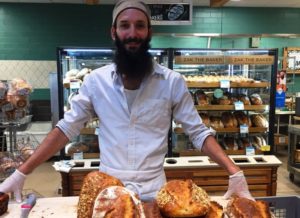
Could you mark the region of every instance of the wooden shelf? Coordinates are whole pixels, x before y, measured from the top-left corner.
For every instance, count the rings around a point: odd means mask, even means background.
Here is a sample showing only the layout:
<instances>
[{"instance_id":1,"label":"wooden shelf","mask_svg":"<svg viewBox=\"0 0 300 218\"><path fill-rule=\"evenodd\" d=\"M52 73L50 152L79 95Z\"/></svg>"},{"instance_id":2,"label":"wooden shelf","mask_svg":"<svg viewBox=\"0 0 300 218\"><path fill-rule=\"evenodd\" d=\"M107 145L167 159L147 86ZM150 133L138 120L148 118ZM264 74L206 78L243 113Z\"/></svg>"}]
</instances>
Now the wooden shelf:
<instances>
[{"instance_id":1,"label":"wooden shelf","mask_svg":"<svg viewBox=\"0 0 300 218\"><path fill-rule=\"evenodd\" d=\"M214 130L218 133L240 133L240 128L236 127L238 128L231 127L233 128L217 128ZM268 128L260 127L249 127L249 133L263 133L268 131ZM184 134L184 132L182 128L175 128L174 131L177 134Z\"/></svg>"},{"instance_id":2,"label":"wooden shelf","mask_svg":"<svg viewBox=\"0 0 300 218\"><path fill-rule=\"evenodd\" d=\"M264 82L256 81L254 82L230 82L230 87L233 88L263 88L270 87L270 83L268 82ZM186 81L188 87L191 88L219 88L220 86L220 82L194 82Z\"/></svg>"},{"instance_id":3,"label":"wooden shelf","mask_svg":"<svg viewBox=\"0 0 300 218\"><path fill-rule=\"evenodd\" d=\"M187 156L207 156L202 152L201 151L194 149L196 150L188 150L180 151L179 154L180 157ZM246 153L246 151L244 150L224 150L224 152L228 155L245 155ZM255 154L258 155L262 154L264 153L260 150L255 150Z\"/></svg>"},{"instance_id":4,"label":"wooden shelf","mask_svg":"<svg viewBox=\"0 0 300 218\"><path fill-rule=\"evenodd\" d=\"M226 111L235 111L235 106L233 105L195 105L196 109L199 111L215 111L219 110ZM244 110L253 111L268 111L269 109L269 105L244 105Z\"/></svg>"}]
</instances>

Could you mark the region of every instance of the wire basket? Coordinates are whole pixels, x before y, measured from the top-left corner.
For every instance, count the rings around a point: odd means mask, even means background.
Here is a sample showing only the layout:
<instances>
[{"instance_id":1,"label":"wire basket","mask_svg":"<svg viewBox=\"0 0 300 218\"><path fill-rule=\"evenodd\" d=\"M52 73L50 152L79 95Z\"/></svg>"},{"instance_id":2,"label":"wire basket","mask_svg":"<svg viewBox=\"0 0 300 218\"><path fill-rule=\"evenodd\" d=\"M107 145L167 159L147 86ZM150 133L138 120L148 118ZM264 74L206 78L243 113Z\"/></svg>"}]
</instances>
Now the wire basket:
<instances>
[{"instance_id":1,"label":"wire basket","mask_svg":"<svg viewBox=\"0 0 300 218\"><path fill-rule=\"evenodd\" d=\"M259 200L263 200L269 203L269 206L271 211L275 216L277 218L299 218L300 216L300 200L299 196L278 196L274 197L260 197L255 199Z\"/></svg>"},{"instance_id":2,"label":"wire basket","mask_svg":"<svg viewBox=\"0 0 300 218\"><path fill-rule=\"evenodd\" d=\"M8 152L0 152L0 181L2 181L13 173L23 162L24 161L20 159L13 154L14 153Z\"/></svg>"}]
</instances>

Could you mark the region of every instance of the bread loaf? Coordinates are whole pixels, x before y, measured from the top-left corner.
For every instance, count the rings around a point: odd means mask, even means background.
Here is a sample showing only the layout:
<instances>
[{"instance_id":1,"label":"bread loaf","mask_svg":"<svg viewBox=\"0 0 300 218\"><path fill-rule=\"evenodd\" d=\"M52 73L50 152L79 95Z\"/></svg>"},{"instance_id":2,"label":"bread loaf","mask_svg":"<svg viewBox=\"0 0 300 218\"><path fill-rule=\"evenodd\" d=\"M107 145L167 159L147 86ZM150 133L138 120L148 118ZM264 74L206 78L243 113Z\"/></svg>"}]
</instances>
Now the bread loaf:
<instances>
[{"instance_id":1,"label":"bread loaf","mask_svg":"<svg viewBox=\"0 0 300 218\"><path fill-rule=\"evenodd\" d=\"M251 104L254 105L262 105L263 103L263 102L259 94L253 93L255 94L253 94L250 96Z\"/></svg>"},{"instance_id":2,"label":"bread loaf","mask_svg":"<svg viewBox=\"0 0 300 218\"><path fill-rule=\"evenodd\" d=\"M269 126L268 120L261 114L253 114L255 115L251 115L251 118L250 116L253 125L257 127L259 127L268 128Z\"/></svg>"},{"instance_id":3,"label":"bread loaf","mask_svg":"<svg viewBox=\"0 0 300 218\"><path fill-rule=\"evenodd\" d=\"M243 102L244 105L251 105L250 98L248 96L244 94L240 94L238 97L238 100L242 102Z\"/></svg>"},{"instance_id":4,"label":"bread loaf","mask_svg":"<svg viewBox=\"0 0 300 218\"><path fill-rule=\"evenodd\" d=\"M216 129L220 128L224 128L224 126L222 122L220 117L214 116L210 116L210 124L212 128Z\"/></svg>"},{"instance_id":5,"label":"bread loaf","mask_svg":"<svg viewBox=\"0 0 300 218\"><path fill-rule=\"evenodd\" d=\"M238 145L235 139L233 138L235 137L224 137L223 143L226 150L238 150Z\"/></svg>"},{"instance_id":6,"label":"bread loaf","mask_svg":"<svg viewBox=\"0 0 300 218\"><path fill-rule=\"evenodd\" d=\"M199 114L201 118L203 123L208 127L210 127L210 120L208 114L204 113L199 113Z\"/></svg>"},{"instance_id":7,"label":"bread loaf","mask_svg":"<svg viewBox=\"0 0 300 218\"><path fill-rule=\"evenodd\" d=\"M248 125L246 126L250 127L252 126L251 119L242 111L236 111L235 110L234 115L237 121L239 126L244 125Z\"/></svg>"},{"instance_id":8,"label":"bread loaf","mask_svg":"<svg viewBox=\"0 0 300 218\"><path fill-rule=\"evenodd\" d=\"M123 186L122 182L116 178L101 172L97 171L93 171L86 175L83 181L83 182L80 194L79 199L77 210L77 217L80 218L91 218L92 216L95 199L102 190L110 186Z\"/></svg>"},{"instance_id":9,"label":"bread loaf","mask_svg":"<svg viewBox=\"0 0 300 218\"><path fill-rule=\"evenodd\" d=\"M196 185L192 180L171 180L164 185L160 190L157 195L156 199L161 212L164 216L169 217L194 217L206 215L209 209L210 205L210 201L209 197L205 191L201 188Z\"/></svg>"},{"instance_id":10,"label":"bread loaf","mask_svg":"<svg viewBox=\"0 0 300 218\"><path fill-rule=\"evenodd\" d=\"M223 112L221 118L223 124L225 128L233 128L238 126L238 123L235 117L231 112Z\"/></svg>"},{"instance_id":11,"label":"bread loaf","mask_svg":"<svg viewBox=\"0 0 300 218\"><path fill-rule=\"evenodd\" d=\"M7 212L9 199L9 195L5 193L0 192L0 216L1 216L5 213Z\"/></svg>"},{"instance_id":12,"label":"bread loaf","mask_svg":"<svg viewBox=\"0 0 300 218\"><path fill-rule=\"evenodd\" d=\"M269 207L267 203L263 201L257 200L258 201L253 201L246 198L238 197L234 197L229 200L229 201L226 208L226 214L227 214L229 218L235 218L239 217L244 218L271 218L271 215Z\"/></svg>"},{"instance_id":13,"label":"bread loaf","mask_svg":"<svg viewBox=\"0 0 300 218\"><path fill-rule=\"evenodd\" d=\"M198 105L207 105L209 104L209 100L207 95L206 95L204 91L200 90L197 90L195 93L195 95L196 101Z\"/></svg>"},{"instance_id":14,"label":"bread loaf","mask_svg":"<svg viewBox=\"0 0 300 218\"><path fill-rule=\"evenodd\" d=\"M118 186L111 186L102 190L98 195L95 200L92 218L146 218L141 200L138 197L135 193L124 187Z\"/></svg>"},{"instance_id":15,"label":"bread loaf","mask_svg":"<svg viewBox=\"0 0 300 218\"><path fill-rule=\"evenodd\" d=\"M214 201L211 201L210 204L209 210L207 214L206 214L204 218L223 218L224 216L223 211L223 207L221 205Z\"/></svg>"}]
</instances>

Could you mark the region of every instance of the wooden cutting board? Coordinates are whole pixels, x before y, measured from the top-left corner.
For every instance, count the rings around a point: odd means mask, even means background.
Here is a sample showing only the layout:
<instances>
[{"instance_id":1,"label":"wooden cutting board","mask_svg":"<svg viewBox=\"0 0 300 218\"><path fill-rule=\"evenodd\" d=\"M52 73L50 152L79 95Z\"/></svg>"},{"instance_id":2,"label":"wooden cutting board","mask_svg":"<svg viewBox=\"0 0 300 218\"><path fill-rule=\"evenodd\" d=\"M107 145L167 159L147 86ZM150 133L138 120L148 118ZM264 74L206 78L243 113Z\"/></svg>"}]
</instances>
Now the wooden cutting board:
<instances>
[{"instance_id":1,"label":"wooden cutting board","mask_svg":"<svg viewBox=\"0 0 300 218\"><path fill-rule=\"evenodd\" d=\"M70 197L62 197L42 198L38 198L36 204L32 209L29 215L29 218L77 218L77 205L79 198L78 196L74 196ZM14 202L10 202L8 206L8 211L1 217L10 218L16 218L20 217L21 211L20 204ZM211 197L211 199L216 201L224 207L227 201L223 200L222 197Z\"/></svg>"}]
</instances>

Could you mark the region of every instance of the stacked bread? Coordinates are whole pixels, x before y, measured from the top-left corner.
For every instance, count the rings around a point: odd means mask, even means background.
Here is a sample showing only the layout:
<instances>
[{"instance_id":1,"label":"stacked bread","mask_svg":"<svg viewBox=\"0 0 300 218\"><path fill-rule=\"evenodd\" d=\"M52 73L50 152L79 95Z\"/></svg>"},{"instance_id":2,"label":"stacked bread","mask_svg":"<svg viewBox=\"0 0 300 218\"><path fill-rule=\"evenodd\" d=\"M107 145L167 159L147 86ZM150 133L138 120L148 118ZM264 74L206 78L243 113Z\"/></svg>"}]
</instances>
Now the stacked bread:
<instances>
[{"instance_id":1,"label":"stacked bread","mask_svg":"<svg viewBox=\"0 0 300 218\"><path fill-rule=\"evenodd\" d=\"M251 120L251 123L252 121L253 126L258 127L268 128L269 127L269 123L265 116L261 114L254 114L250 116Z\"/></svg>"},{"instance_id":2,"label":"stacked bread","mask_svg":"<svg viewBox=\"0 0 300 218\"><path fill-rule=\"evenodd\" d=\"M32 88L30 84L28 84L26 80L17 78L7 83L1 82L0 83L0 105L3 115L1 116L8 120L18 119L23 117L26 115L26 111L28 104L28 99L29 95L32 91Z\"/></svg>"},{"instance_id":3,"label":"stacked bread","mask_svg":"<svg viewBox=\"0 0 300 218\"><path fill-rule=\"evenodd\" d=\"M187 75L189 76L184 76L184 79L188 82L199 82L210 83L219 82L223 80L228 80L232 82L255 82L253 79L242 76L232 75L234 76L224 75Z\"/></svg>"}]
</instances>

